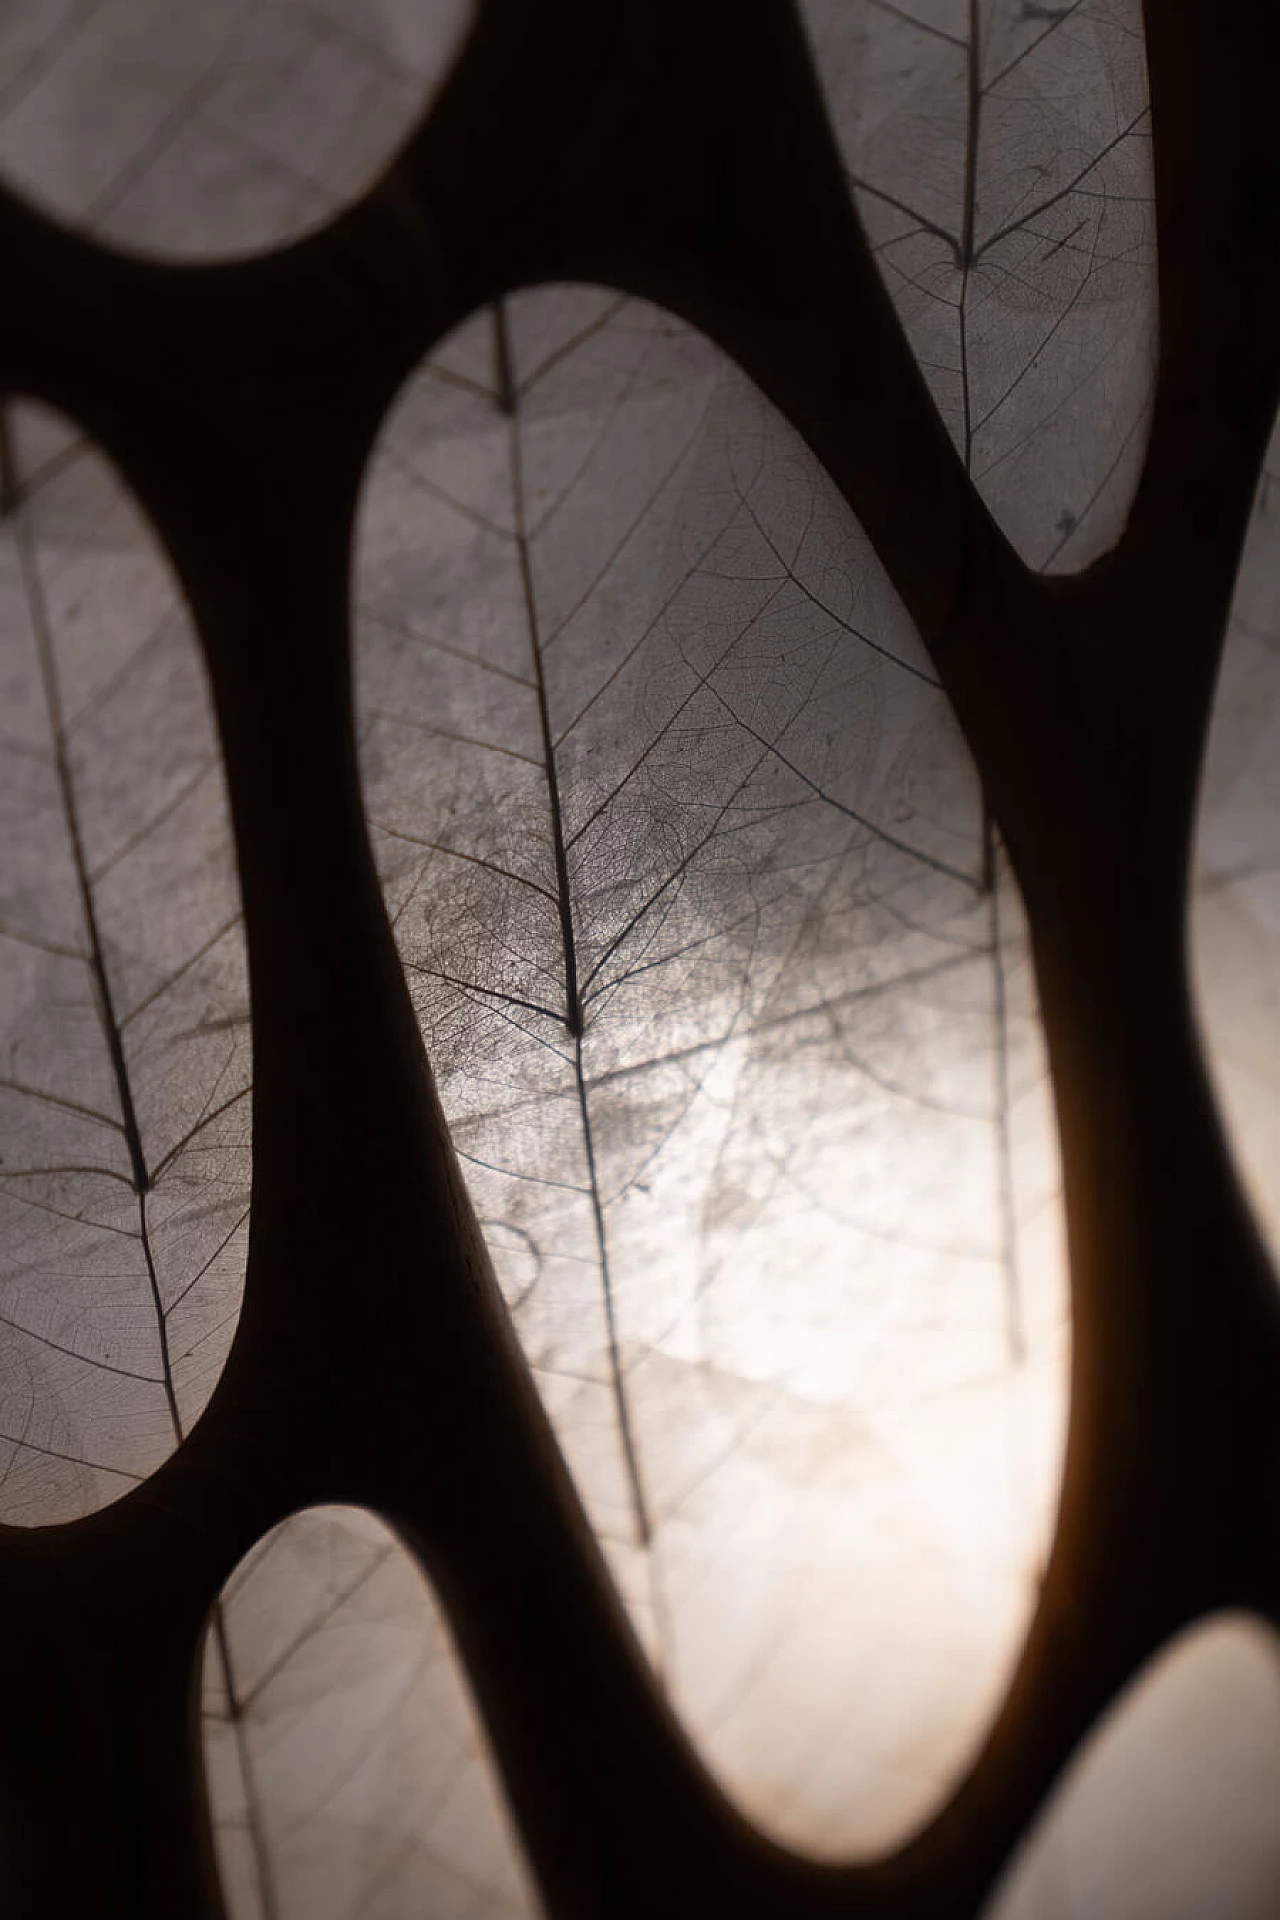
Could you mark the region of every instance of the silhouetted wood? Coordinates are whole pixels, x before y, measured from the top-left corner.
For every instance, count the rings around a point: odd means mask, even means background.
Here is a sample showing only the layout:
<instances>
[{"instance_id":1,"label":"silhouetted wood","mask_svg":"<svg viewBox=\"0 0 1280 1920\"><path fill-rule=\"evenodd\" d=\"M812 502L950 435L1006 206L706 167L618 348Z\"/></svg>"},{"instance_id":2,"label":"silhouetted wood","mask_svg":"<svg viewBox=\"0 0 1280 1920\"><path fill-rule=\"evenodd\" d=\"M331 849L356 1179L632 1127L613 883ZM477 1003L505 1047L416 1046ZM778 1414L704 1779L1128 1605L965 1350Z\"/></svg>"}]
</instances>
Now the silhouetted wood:
<instances>
[{"instance_id":1,"label":"silhouetted wood","mask_svg":"<svg viewBox=\"0 0 1280 1920\"><path fill-rule=\"evenodd\" d=\"M431 119L367 198L313 237L243 265L176 268L115 255L1 199L0 381L82 421L117 463L154 522L195 610L215 692L243 884L252 983L255 1165L247 1297L229 1363L207 1411L169 1464L138 1492L76 1525L0 1536L0 1883L7 1915L90 1912L146 1920L219 1912L191 1703L201 1635L222 1581L262 1531L305 1502L365 1502L403 1531L443 1596L550 1912L557 1920L972 1915L1092 1720L1169 1633L1211 1608L1245 1603L1280 1621L1280 1524L1274 1506L1280 1305L1208 1096L1184 973L1185 878L1199 758L1238 553L1280 383L1280 159L1271 129L1280 19L1266 0L1165 0L1147 10L1160 223L1161 359L1150 456L1121 546L1077 580L1047 581L1026 571L985 512L930 402L852 211L796 18L784 0L492 0ZM948 1806L892 1860L819 1868L767 1843L728 1807L678 1729L628 1626L508 1323L436 1099L378 889L359 800L348 662L349 545L362 468L400 381L457 320L522 285L560 278L602 280L667 304L726 347L796 425L844 491L926 639L965 730L1027 904L1060 1115L1073 1277L1072 1414L1062 1516L1038 1614L1000 1719Z\"/></svg>"}]
</instances>

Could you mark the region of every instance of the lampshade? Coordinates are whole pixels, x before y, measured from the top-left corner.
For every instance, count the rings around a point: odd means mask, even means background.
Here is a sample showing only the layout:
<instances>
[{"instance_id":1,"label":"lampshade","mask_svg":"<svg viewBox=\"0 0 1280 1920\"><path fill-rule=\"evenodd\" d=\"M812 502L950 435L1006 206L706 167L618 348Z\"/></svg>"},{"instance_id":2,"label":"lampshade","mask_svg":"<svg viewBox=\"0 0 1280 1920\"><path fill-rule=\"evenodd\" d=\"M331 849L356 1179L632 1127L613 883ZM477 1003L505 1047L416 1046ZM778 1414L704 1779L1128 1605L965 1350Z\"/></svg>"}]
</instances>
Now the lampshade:
<instances>
[{"instance_id":1,"label":"lampshade","mask_svg":"<svg viewBox=\"0 0 1280 1920\"><path fill-rule=\"evenodd\" d=\"M1220 39L1199 0L1178 0L1179 40L1135 0L1047 9L989 0L557 5L311 0L255 7L20 1L0 31L0 235L16 291L0 332L4 854L0 855L0 1462L14 1727L49 1709L64 1735L14 1734L0 1780L15 1916L105 1885L116 1912L389 1920L671 1912L1262 1920L1280 1889L1270 1810L1280 1767L1268 1466L1276 1334L1277 545L1268 433L1276 400L1266 194L1250 99L1257 9ZM95 1806L95 1770L110 1750L122 1781Z\"/></svg>"}]
</instances>

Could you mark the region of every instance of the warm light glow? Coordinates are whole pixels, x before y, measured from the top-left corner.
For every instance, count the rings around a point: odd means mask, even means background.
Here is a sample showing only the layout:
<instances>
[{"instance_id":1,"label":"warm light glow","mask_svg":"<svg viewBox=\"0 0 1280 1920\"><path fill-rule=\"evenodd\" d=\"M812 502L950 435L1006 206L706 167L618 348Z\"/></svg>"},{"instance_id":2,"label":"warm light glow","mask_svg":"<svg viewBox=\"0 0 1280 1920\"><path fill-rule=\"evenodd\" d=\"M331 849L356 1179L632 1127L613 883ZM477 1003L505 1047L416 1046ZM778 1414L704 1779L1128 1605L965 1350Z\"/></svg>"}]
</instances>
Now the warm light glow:
<instances>
[{"instance_id":1,"label":"warm light glow","mask_svg":"<svg viewBox=\"0 0 1280 1920\"><path fill-rule=\"evenodd\" d=\"M1067 1345L1056 1151L1033 989L1016 895L997 848L988 849L975 773L926 654L863 535L813 458L747 380L698 335L655 310L586 288L525 295L458 332L400 396L372 463L358 537L358 678L367 801L388 902L451 1125L541 1390L637 1626L699 1746L751 1817L794 1844L834 1856L889 1845L924 1818L964 1767L1001 1695L1033 1606L1058 1484Z\"/></svg>"},{"instance_id":2,"label":"warm light glow","mask_svg":"<svg viewBox=\"0 0 1280 1920\"><path fill-rule=\"evenodd\" d=\"M988 1911L988 1920L1207 1920L1272 1920L1280 1900L1280 1836L1275 1817L1280 1780L1280 1646L1274 1630L1246 1614L1219 1615L1180 1636L1137 1675L1091 1734L1018 1853Z\"/></svg>"},{"instance_id":3,"label":"warm light glow","mask_svg":"<svg viewBox=\"0 0 1280 1920\"><path fill-rule=\"evenodd\" d=\"M936 1811L971 1761L1003 1696L1036 1604L1062 1468L1070 1333L1054 1119L1021 902L935 666L832 479L747 377L692 327L611 290L550 286L502 300L442 341L397 397L368 467L357 534L354 650L364 794L386 902L454 1139L525 1354L636 1629L695 1744L735 1802L771 1836L829 1859L889 1851ZM36 1525L92 1513L156 1470L215 1387L240 1308L250 1191L248 997L229 827L199 655L169 569L110 466L65 421L25 404L9 409L20 501L0 527L4 860L0 913L0 1178L5 1334L0 1360L0 1520ZM1045 571L1085 567L1118 538L1144 454L1156 350L1154 215L1140 0L1074 7L800 0L826 110L885 284L968 477L1022 559ZM232 1920L467 1920L537 1911L463 1676L421 1573L378 1519L332 1507L285 1520L231 1577L205 1647L205 1739L221 1866ZM11 0L0 51L0 173L36 204L114 244L185 259L252 254L316 230L374 182L448 72L472 12L465 0L269 0L255 6L116 0L85 10ZM1271 1633L1232 1617L1175 1643L1105 1717L1011 1866L988 1920L1265 1920L1279 1901L1280 1685ZM1259 1219L1280 1254L1280 453L1274 447L1255 513L1219 690L1201 813L1194 937L1197 989L1212 1067Z\"/></svg>"}]
</instances>

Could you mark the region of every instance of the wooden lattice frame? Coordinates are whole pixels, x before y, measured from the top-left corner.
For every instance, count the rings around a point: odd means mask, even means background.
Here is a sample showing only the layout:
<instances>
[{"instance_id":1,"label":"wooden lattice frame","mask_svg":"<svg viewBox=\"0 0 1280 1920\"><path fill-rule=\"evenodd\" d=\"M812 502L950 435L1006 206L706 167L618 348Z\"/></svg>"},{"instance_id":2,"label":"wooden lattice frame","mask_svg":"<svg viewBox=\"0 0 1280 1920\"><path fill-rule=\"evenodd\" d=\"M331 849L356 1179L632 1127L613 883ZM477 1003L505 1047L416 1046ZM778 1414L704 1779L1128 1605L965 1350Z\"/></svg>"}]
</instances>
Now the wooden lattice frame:
<instances>
[{"instance_id":1,"label":"wooden lattice frame","mask_svg":"<svg viewBox=\"0 0 1280 1920\"><path fill-rule=\"evenodd\" d=\"M445 1604L550 1913L558 1917L973 1915L1078 1740L1139 1665L1178 1628L1216 1607L1245 1606L1280 1622L1275 1398L1280 1387L1280 1298L1234 1173L1207 1085L1186 981L1186 882L1200 754L1240 548L1280 385L1280 158L1270 122L1280 64L1280 18L1270 0L1146 0L1158 212L1161 348L1150 453L1120 547L1080 576L1049 581L1024 569L989 520L928 399L854 215L790 0L491 0L430 117L374 191L319 234L258 261L205 269L114 256L0 196L0 387L62 407L98 438L151 516L195 613L215 693L245 898L253 1003L255 1165L247 1299L230 1361L209 1409L166 1468L116 1506L64 1528L0 1531L0 1903L10 1916L91 1913L148 1920L221 1911L198 1753L195 1679L208 1611L237 1559L277 1520L311 1502L359 1502L387 1516L417 1553ZM372 442L401 381L451 325L517 287L554 278L612 283L681 312L736 358L803 434L846 495L923 634L958 713L1026 900L1058 1104L1073 1284L1072 1413L1060 1521L1039 1607L1009 1696L974 1766L936 1818L885 1865L821 1868L776 1850L726 1806L658 1694L603 1567L499 1299L433 1091L378 889L361 813L348 679L348 568L357 492Z\"/></svg>"}]
</instances>

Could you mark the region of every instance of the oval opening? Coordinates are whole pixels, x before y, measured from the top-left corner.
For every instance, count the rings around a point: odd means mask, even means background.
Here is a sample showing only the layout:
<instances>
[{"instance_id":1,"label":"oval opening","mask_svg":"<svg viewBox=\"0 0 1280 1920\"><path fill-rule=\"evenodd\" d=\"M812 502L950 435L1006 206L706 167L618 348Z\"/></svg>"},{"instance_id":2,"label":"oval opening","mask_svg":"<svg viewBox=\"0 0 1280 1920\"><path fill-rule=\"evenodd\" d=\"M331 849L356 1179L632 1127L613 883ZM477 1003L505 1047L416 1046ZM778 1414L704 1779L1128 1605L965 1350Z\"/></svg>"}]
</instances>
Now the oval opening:
<instances>
[{"instance_id":1,"label":"oval opening","mask_svg":"<svg viewBox=\"0 0 1280 1920\"><path fill-rule=\"evenodd\" d=\"M207 1634L204 1665L204 1733L206 1768L223 1889L231 1920L257 1920L266 1914L323 1916L323 1920L402 1920L410 1913L442 1920L525 1920L538 1912L492 1774L483 1737L441 1616L419 1569L388 1527L364 1509L334 1506L302 1510L275 1528L242 1562L226 1584Z\"/></svg>"},{"instance_id":2,"label":"oval opening","mask_svg":"<svg viewBox=\"0 0 1280 1920\"><path fill-rule=\"evenodd\" d=\"M6 1066L0 1086L0 1236L5 1318L0 1334L0 1520L24 1525L78 1518L124 1493L160 1465L203 1409L219 1376L237 1319L244 1277L250 1173L250 1053L246 965L236 870L217 743L199 648L166 559L113 468L66 419L25 403L9 413L17 497L0 528L3 832L0 836L0 1007Z\"/></svg>"},{"instance_id":3,"label":"oval opening","mask_svg":"<svg viewBox=\"0 0 1280 1920\"><path fill-rule=\"evenodd\" d=\"M1243 1179L1274 1258L1280 1261L1280 430L1272 433L1242 555L1210 722L1198 811L1190 928L1194 984L1206 1054Z\"/></svg>"},{"instance_id":4,"label":"oval opening","mask_svg":"<svg viewBox=\"0 0 1280 1920\"><path fill-rule=\"evenodd\" d=\"M1139 1673L1092 1733L1013 1861L987 1920L1206 1920L1270 1920L1280 1902L1280 1836L1274 1812L1280 1793L1280 1664L1275 1631L1250 1615L1224 1613L1183 1632Z\"/></svg>"},{"instance_id":5,"label":"oval opening","mask_svg":"<svg viewBox=\"0 0 1280 1920\"><path fill-rule=\"evenodd\" d=\"M1117 542L1145 457L1158 348L1154 180L1141 0L1109 0L1104 7L1031 7L998 0L969 5L927 0L863 8L838 0L800 0L814 62L860 218L914 354L944 421L987 507L1029 566L1057 573L1083 568Z\"/></svg>"},{"instance_id":6,"label":"oval opening","mask_svg":"<svg viewBox=\"0 0 1280 1920\"><path fill-rule=\"evenodd\" d=\"M365 795L386 901L457 1147L530 1363L631 1615L698 1746L751 1818L806 1851L839 1855L891 1846L940 1802L997 1706L1033 1606L1058 1486L1067 1344L1056 1148L1027 950L1013 886L985 826L976 777L928 658L865 538L810 453L739 371L693 330L650 306L587 287L554 287L523 295L469 321L403 389L371 458L359 524L357 677Z\"/></svg>"},{"instance_id":7,"label":"oval opening","mask_svg":"<svg viewBox=\"0 0 1280 1920\"><path fill-rule=\"evenodd\" d=\"M169 258L214 259L260 251L298 237L330 219L371 184L418 121L458 51L472 15L471 0L223 0L109 0L86 9L67 0L8 0L0 62L0 173L44 210L110 241Z\"/></svg>"}]
</instances>

